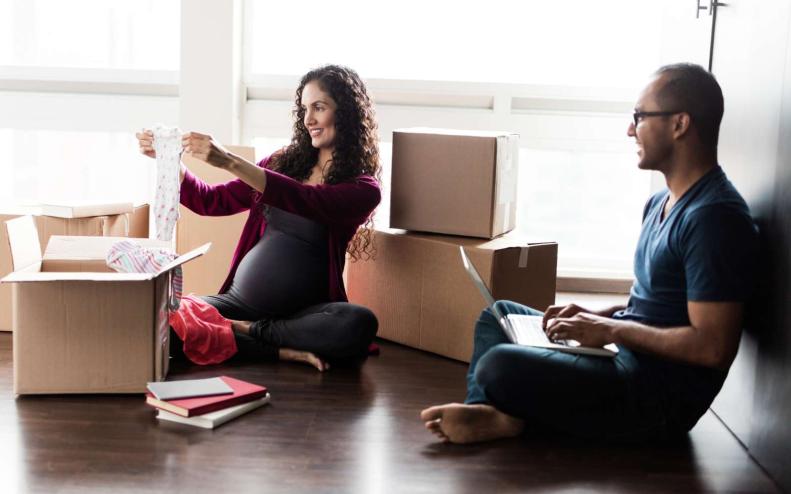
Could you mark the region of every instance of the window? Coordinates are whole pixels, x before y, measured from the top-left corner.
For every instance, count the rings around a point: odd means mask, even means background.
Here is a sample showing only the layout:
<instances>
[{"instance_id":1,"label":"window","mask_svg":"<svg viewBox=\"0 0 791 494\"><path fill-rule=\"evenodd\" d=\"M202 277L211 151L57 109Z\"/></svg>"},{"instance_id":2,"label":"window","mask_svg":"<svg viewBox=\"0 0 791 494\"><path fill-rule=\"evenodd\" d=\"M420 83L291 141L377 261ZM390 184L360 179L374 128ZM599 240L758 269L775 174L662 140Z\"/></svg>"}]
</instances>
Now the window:
<instances>
[{"instance_id":1,"label":"window","mask_svg":"<svg viewBox=\"0 0 791 494\"><path fill-rule=\"evenodd\" d=\"M131 0L62 2L55 0L0 0L0 185L0 206L61 200L126 201L146 201L154 175L145 165L153 162L139 154L133 133L139 128L161 122L178 122L178 74L180 51L180 2L176 0Z\"/></svg>"},{"instance_id":2,"label":"window","mask_svg":"<svg viewBox=\"0 0 791 494\"><path fill-rule=\"evenodd\" d=\"M538 239L553 239L559 242L559 255L565 263L565 276L586 277L604 274L615 277L627 276L631 269L632 258L641 226L643 206L650 193L650 174L636 168L636 161L631 154L619 152L547 151L521 148L520 165L517 229L530 237ZM607 185L606 178L615 179ZM551 208L541 206L550 203Z\"/></svg>"},{"instance_id":3,"label":"window","mask_svg":"<svg viewBox=\"0 0 791 494\"><path fill-rule=\"evenodd\" d=\"M146 189L154 169L151 165L152 161L137 153L137 142L129 133L111 132L33 131L3 129L0 134L4 136L3 145L10 163L14 163L13 180L8 182L15 186L10 199L13 204L35 204L44 202L73 201L87 197L100 202L115 202L121 200L133 202L143 202L148 199Z\"/></svg>"},{"instance_id":4,"label":"window","mask_svg":"<svg viewBox=\"0 0 791 494\"><path fill-rule=\"evenodd\" d=\"M633 251L639 234L642 208L656 178L636 168L635 144L626 136L633 102L649 74L662 63L668 6L646 0L614 0L606 3L575 0L564 2L498 0L482 3L409 0L375 9L367 1L349 0L334 2L260 2L246 1L245 70L249 101L245 110L244 135L247 142L287 142L292 127L286 122L300 75L323 63L338 63L355 68L366 81L377 104L383 166L389 172L393 128L419 126L512 131L521 134L517 229L531 239L559 241L559 274L569 276L630 277ZM377 224L387 226L389 173L385 173L385 198L377 216Z\"/></svg>"},{"instance_id":5,"label":"window","mask_svg":"<svg viewBox=\"0 0 791 494\"><path fill-rule=\"evenodd\" d=\"M75 2L65 2L57 0L0 0L0 66L56 67L155 70L179 70L180 4L175 0L153 0L121 1L83 0Z\"/></svg>"},{"instance_id":6,"label":"window","mask_svg":"<svg viewBox=\"0 0 791 494\"><path fill-rule=\"evenodd\" d=\"M0 93L0 162L0 205L79 199L101 201L109 199L138 202L147 200L150 189L147 168L153 161L139 154L134 134L137 129L157 123L178 121L178 99L146 96L70 94L41 94L17 92Z\"/></svg>"},{"instance_id":7,"label":"window","mask_svg":"<svg viewBox=\"0 0 791 494\"><path fill-rule=\"evenodd\" d=\"M461 2L450 0L405 0L373 8L371 2L363 0L323 1L307 0L299 2L247 2L246 16L250 19L247 33L250 50L249 71L253 74L299 75L311 67L327 63L339 63L350 66L369 79L460 81L612 87L633 87L642 84L644 76L653 70L660 51L662 7L646 0L610 0L606 2L579 0L552 2L541 0L492 0L485 2Z\"/></svg>"}]
</instances>

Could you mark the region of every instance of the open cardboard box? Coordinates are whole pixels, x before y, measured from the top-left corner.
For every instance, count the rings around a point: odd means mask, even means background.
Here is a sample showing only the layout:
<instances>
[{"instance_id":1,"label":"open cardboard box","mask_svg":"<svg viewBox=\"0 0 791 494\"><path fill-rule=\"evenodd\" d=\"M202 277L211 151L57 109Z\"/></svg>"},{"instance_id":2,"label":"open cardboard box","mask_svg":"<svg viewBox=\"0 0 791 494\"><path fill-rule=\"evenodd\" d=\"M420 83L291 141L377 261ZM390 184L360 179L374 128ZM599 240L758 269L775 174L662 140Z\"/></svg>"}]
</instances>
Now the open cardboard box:
<instances>
[{"instance_id":1,"label":"open cardboard box","mask_svg":"<svg viewBox=\"0 0 791 494\"><path fill-rule=\"evenodd\" d=\"M169 352L169 332L167 303L171 270L207 252L211 244L205 244L180 256L155 273L117 273L105 266L105 256L112 245L124 237L88 237L52 236L42 257L37 230L31 215L6 222L14 271L0 281L12 284L14 371L14 391L18 394L75 393L143 393L147 382L163 380L167 376ZM136 239L143 246L162 247L168 244L154 240Z\"/></svg>"},{"instance_id":2,"label":"open cardboard box","mask_svg":"<svg viewBox=\"0 0 791 494\"><path fill-rule=\"evenodd\" d=\"M75 217L78 212L66 210L73 217L67 218L50 216L44 214L55 212L42 206L7 208L0 210L0 278L12 272L12 264L6 234L5 221L33 213L40 242L40 252L45 249L50 237L54 235L85 236L99 236L149 238L149 206L145 204L134 206L130 204L131 210L110 215ZM11 286L0 284L0 331L11 331ZM108 211L106 205L98 204L92 209L82 208L82 212L89 213Z\"/></svg>"}]
</instances>

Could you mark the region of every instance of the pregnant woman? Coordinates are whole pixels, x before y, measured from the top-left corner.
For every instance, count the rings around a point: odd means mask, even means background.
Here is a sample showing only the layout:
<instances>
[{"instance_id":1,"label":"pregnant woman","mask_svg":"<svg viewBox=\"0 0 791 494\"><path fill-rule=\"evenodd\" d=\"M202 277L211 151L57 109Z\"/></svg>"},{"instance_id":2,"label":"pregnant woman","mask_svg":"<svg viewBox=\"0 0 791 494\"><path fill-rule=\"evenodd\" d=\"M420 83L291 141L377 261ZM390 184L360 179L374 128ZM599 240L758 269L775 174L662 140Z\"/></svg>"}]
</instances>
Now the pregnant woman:
<instances>
[{"instance_id":1,"label":"pregnant woman","mask_svg":"<svg viewBox=\"0 0 791 494\"><path fill-rule=\"evenodd\" d=\"M380 171L377 128L373 106L365 86L354 70L332 64L308 72L297 87L294 129L291 144L254 165L225 149L210 136L192 131L183 136L184 152L238 177L224 184L209 185L197 178L182 163L180 199L182 204L199 215L222 216L250 210L227 277L218 295L202 297L226 318L231 319L239 356L263 360L288 360L309 363L324 372L331 362L357 359L364 356L377 331L377 320L369 309L348 303L342 277L347 252L353 261L371 254L372 214L381 199L378 177ZM137 134L141 153L154 158L153 133L144 131ZM172 330L171 340L180 342Z\"/></svg>"}]
</instances>

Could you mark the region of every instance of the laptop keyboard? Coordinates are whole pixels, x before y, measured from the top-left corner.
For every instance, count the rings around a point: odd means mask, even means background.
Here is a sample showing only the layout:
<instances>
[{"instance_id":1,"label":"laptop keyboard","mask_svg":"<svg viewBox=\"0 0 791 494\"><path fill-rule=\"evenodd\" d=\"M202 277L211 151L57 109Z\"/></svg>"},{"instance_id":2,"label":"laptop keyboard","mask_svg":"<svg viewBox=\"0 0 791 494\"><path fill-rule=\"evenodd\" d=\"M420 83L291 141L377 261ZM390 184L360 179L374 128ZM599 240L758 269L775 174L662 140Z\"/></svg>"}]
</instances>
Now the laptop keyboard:
<instances>
[{"instance_id":1,"label":"laptop keyboard","mask_svg":"<svg viewBox=\"0 0 791 494\"><path fill-rule=\"evenodd\" d=\"M510 322L510 327L515 333L515 341L519 344L550 348L561 346L568 347L570 352L572 348L582 347L577 340L564 340L550 341L542 327L542 316L533 316L510 314L508 318ZM607 344L604 349L586 348L580 348L586 351L581 351L573 350L573 353L585 353L603 356L614 356L619 351L616 345L612 344Z\"/></svg>"},{"instance_id":2,"label":"laptop keyboard","mask_svg":"<svg viewBox=\"0 0 791 494\"><path fill-rule=\"evenodd\" d=\"M517 340L519 344L536 345L545 345L549 343L554 343L560 345L569 346L565 340L560 340L551 342L542 328L542 316L536 316L510 315L509 319L514 330L517 334Z\"/></svg>"}]
</instances>

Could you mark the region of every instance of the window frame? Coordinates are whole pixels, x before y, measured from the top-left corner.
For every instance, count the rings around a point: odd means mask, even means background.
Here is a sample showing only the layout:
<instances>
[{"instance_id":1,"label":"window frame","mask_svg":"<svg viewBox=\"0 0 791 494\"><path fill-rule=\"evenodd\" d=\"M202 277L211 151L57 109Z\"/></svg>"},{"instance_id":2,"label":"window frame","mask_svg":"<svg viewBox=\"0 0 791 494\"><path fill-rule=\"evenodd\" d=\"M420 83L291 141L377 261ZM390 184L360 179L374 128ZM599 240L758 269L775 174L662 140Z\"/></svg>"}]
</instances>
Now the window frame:
<instances>
[{"instance_id":1,"label":"window frame","mask_svg":"<svg viewBox=\"0 0 791 494\"><path fill-rule=\"evenodd\" d=\"M475 82L369 79L365 82L376 104L381 141L391 142L393 129L410 126L416 111L425 126L489 130L504 129L521 134L521 147L545 150L608 152L633 150L633 144L624 138L633 110L635 89L569 87ZM298 86L299 76L247 74L242 130L242 142L249 143L257 136L290 138L294 88ZM621 271L569 269L559 268L558 286L569 291L588 291L608 293L627 293L632 279L631 272ZM575 119L584 129L577 128L571 135L561 122ZM596 122L609 121L616 132L598 130ZM550 129L540 127L539 122L556 121ZM654 177L648 178L652 192L656 187Z\"/></svg>"}]
</instances>

